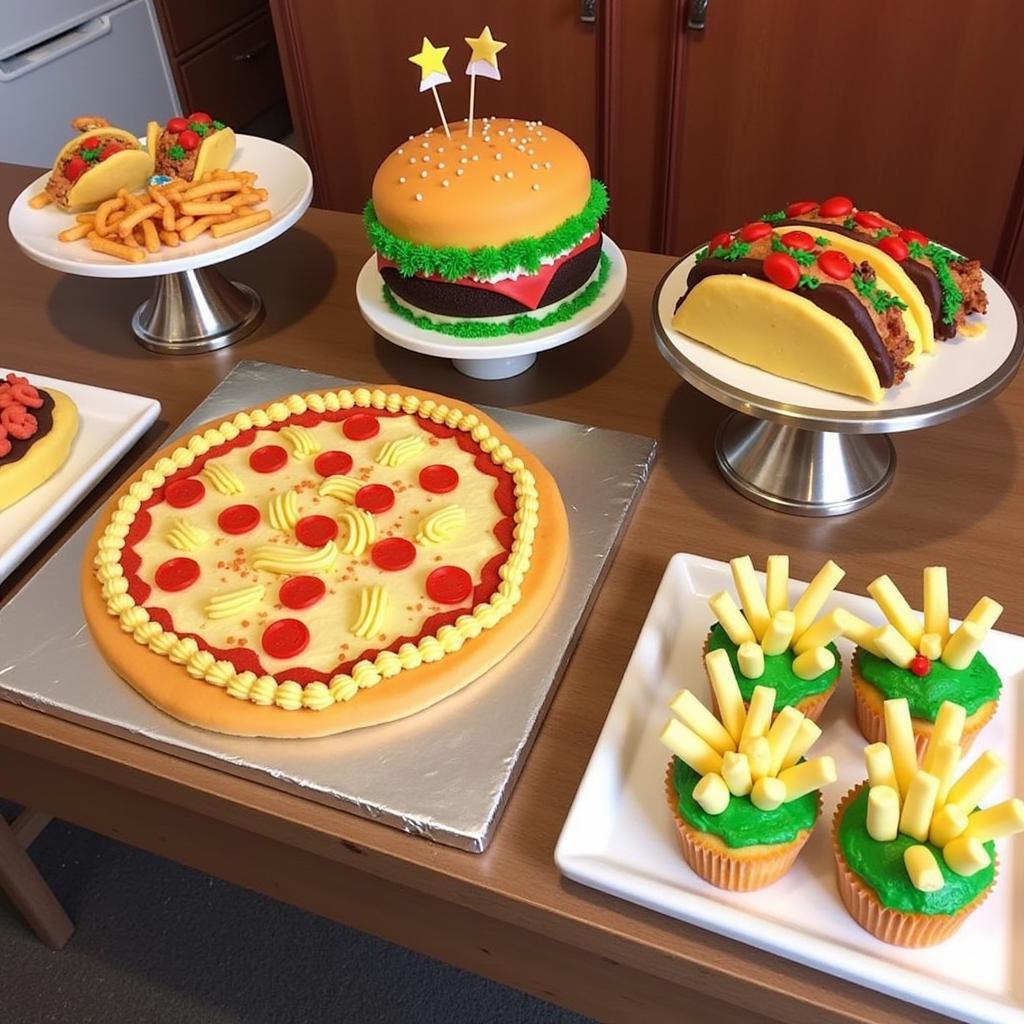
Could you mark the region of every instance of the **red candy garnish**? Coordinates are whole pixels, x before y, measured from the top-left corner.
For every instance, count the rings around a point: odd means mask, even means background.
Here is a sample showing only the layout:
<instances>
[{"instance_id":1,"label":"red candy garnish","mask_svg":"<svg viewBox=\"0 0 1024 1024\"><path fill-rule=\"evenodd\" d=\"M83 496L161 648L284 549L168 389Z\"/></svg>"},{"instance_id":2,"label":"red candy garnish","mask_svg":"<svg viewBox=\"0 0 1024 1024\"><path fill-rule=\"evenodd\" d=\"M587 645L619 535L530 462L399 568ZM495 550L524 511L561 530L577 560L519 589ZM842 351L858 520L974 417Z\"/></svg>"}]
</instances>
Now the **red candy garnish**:
<instances>
[{"instance_id":1,"label":"red candy garnish","mask_svg":"<svg viewBox=\"0 0 1024 1024\"><path fill-rule=\"evenodd\" d=\"M189 123L187 119L180 117L176 117L168 120L166 126L166 131L177 134L188 129Z\"/></svg>"},{"instance_id":2,"label":"red candy garnish","mask_svg":"<svg viewBox=\"0 0 1024 1024\"><path fill-rule=\"evenodd\" d=\"M0 383L0 457L6 456L12 450L11 440L27 440L36 434L38 427L38 420L27 409L41 407L44 403L36 388L30 384L27 379L10 372Z\"/></svg>"},{"instance_id":3,"label":"red candy garnish","mask_svg":"<svg viewBox=\"0 0 1024 1024\"><path fill-rule=\"evenodd\" d=\"M472 592L472 580L469 573L464 569L454 566L441 566L430 573L426 580L426 593L430 599L440 604L458 604L466 600Z\"/></svg>"},{"instance_id":4,"label":"red candy garnish","mask_svg":"<svg viewBox=\"0 0 1024 1024\"><path fill-rule=\"evenodd\" d=\"M342 428L344 435L351 440L364 440L378 435L380 427L377 418L369 415L360 413L347 418L343 423Z\"/></svg>"},{"instance_id":5,"label":"red candy garnish","mask_svg":"<svg viewBox=\"0 0 1024 1024\"><path fill-rule=\"evenodd\" d=\"M9 454L13 447L4 428L0 425L0 458L2 458Z\"/></svg>"},{"instance_id":6,"label":"red candy garnish","mask_svg":"<svg viewBox=\"0 0 1024 1024\"><path fill-rule=\"evenodd\" d=\"M309 629L298 619L283 619L273 622L264 632L260 641L265 652L272 657L279 659L287 659L297 656L308 646L310 638Z\"/></svg>"},{"instance_id":7,"label":"red candy garnish","mask_svg":"<svg viewBox=\"0 0 1024 1024\"><path fill-rule=\"evenodd\" d=\"M810 212L815 209L818 204L813 201L798 201L788 205L785 209L786 217L794 218Z\"/></svg>"},{"instance_id":8,"label":"red candy garnish","mask_svg":"<svg viewBox=\"0 0 1024 1024\"><path fill-rule=\"evenodd\" d=\"M815 243L813 237L807 232L800 230L796 230L787 232L781 235L780 241L785 245L790 248L803 251L812 251L815 247Z\"/></svg>"},{"instance_id":9,"label":"red candy garnish","mask_svg":"<svg viewBox=\"0 0 1024 1024\"><path fill-rule=\"evenodd\" d=\"M732 235L728 232L720 232L711 238L708 244L708 250L709 254L714 252L718 248L728 248L732 241Z\"/></svg>"},{"instance_id":10,"label":"red candy garnish","mask_svg":"<svg viewBox=\"0 0 1024 1024\"><path fill-rule=\"evenodd\" d=\"M195 477L191 477L168 484L165 490L165 501L174 508L186 508L197 504L204 496L206 491L205 485Z\"/></svg>"},{"instance_id":11,"label":"red candy garnish","mask_svg":"<svg viewBox=\"0 0 1024 1024\"><path fill-rule=\"evenodd\" d=\"M199 145L201 141L199 135L190 129L186 129L178 134L177 143L184 149L188 151L195 150Z\"/></svg>"},{"instance_id":12,"label":"red candy garnish","mask_svg":"<svg viewBox=\"0 0 1024 1024\"><path fill-rule=\"evenodd\" d=\"M765 275L771 282L786 290L795 290L801 275L800 267L794 258L784 253L773 252L765 258L763 265Z\"/></svg>"},{"instance_id":13,"label":"red candy garnish","mask_svg":"<svg viewBox=\"0 0 1024 1024\"><path fill-rule=\"evenodd\" d=\"M929 659L923 655L918 654L912 659L909 666L911 672L916 676L923 677L929 674L931 670L931 663Z\"/></svg>"},{"instance_id":14,"label":"red candy garnish","mask_svg":"<svg viewBox=\"0 0 1024 1024\"><path fill-rule=\"evenodd\" d=\"M339 474L347 474L353 466L353 461L350 455L341 451L334 450L321 453L314 461L314 470L324 477Z\"/></svg>"},{"instance_id":15,"label":"red candy garnish","mask_svg":"<svg viewBox=\"0 0 1024 1024\"><path fill-rule=\"evenodd\" d=\"M304 517L297 522L295 528L295 536L302 544L314 548L320 548L337 537L339 530L338 522L332 518L324 515L310 515Z\"/></svg>"},{"instance_id":16,"label":"red candy garnish","mask_svg":"<svg viewBox=\"0 0 1024 1024\"><path fill-rule=\"evenodd\" d=\"M188 122L209 123L213 120L208 113L200 111L190 114L188 118Z\"/></svg>"},{"instance_id":17,"label":"red candy garnish","mask_svg":"<svg viewBox=\"0 0 1024 1024\"><path fill-rule=\"evenodd\" d=\"M186 589L198 580L200 573L200 567L193 559L184 557L176 557L166 561L157 568L154 578L157 586L163 591L174 592Z\"/></svg>"},{"instance_id":18,"label":"red candy garnish","mask_svg":"<svg viewBox=\"0 0 1024 1024\"><path fill-rule=\"evenodd\" d=\"M75 182L88 167L86 161L76 155L68 160L64 167L64 174L68 181Z\"/></svg>"},{"instance_id":19,"label":"red candy garnish","mask_svg":"<svg viewBox=\"0 0 1024 1024\"><path fill-rule=\"evenodd\" d=\"M260 513L258 508L249 504L238 504L226 508L219 514L217 522L220 529L229 534L235 535L247 533L256 527L260 521Z\"/></svg>"},{"instance_id":20,"label":"red candy garnish","mask_svg":"<svg viewBox=\"0 0 1024 1024\"><path fill-rule=\"evenodd\" d=\"M840 217L844 217L850 214L853 209L853 202L848 197L842 196L835 196L826 200L820 205L819 214L823 217L829 218Z\"/></svg>"},{"instance_id":21,"label":"red candy garnish","mask_svg":"<svg viewBox=\"0 0 1024 1024\"><path fill-rule=\"evenodd\" d=\"M378 484L370 484L362 487L356 492L354 500L355 505L373 514L385 512L394 506L395 498L394 493L388 485Z\"/></svg>"},{"instance_id":22,"label":"red candy garnish","mask_svg":"<svg viewBox=\"0 0 1024 1024\"><path fill-rule=\"evenodd\" d=\"M100 139L96 137L90 137L82 142L80 149L96 149L100 144Z\"/></svg>"},{"instance_id":23,"label":"red candy garnish","mask_svg":"<svg viewBox=\"0 0 1024 1024\"><path fill-rule=\"evenodd\" d=\"M456 488L459 482L459 473L452 467L441 464L434 464L425 467L421 470L418 477L420 486L425 490L439 494L448 493Z\"/></svg>"},{"instance_id":24,"label":"red candy garnish","mask_svg":"<svg viewBox=\"0 0 1024 1024\"><path fill-rule=\"evenodd\" d=\"M267 445L254 450L249 457L249 465L255 471L261 473L270 473L279 470L286 464L288 457L286 450L282 447L277 445Z\"/></svg>"},{"instance_id":25,"label":"red candy garnish","mask_svg":"<svg viewBox=\"0 0 1024 1024\"><path fill-rule=\"evenodd\" d=\"M326 591L326 585L320 578L309 576L298 576L290 579L281 586L279 592L279 600L282 605L294 610L299 610L307 608L318 602L324 595Z\"/></svg>"},{"instance_id":26,"label":"red candy garnish","mask_svg":"<svg viewBox=\"0 0 1024 1024\"><path fill-rule=\"evenodd\" d=\"M884 252L897 262L901 262L907 258L909 254L909 250L905 241L896 236L887 236L877 241L878 248Z\"/></svg>"},{"instance_id":27,"label":"red candy garnish","mask_svg":"<svg viewBox=\"0 0 1024 1024\"><path fill-rule=\"evenodd\" d=\"M99 161L102 162L118 152L122 151L125 147L115 142L111 142L104 147L99 156Z\"/></svg>"},{"instance_id":28,"label":"red candy garnish","mask_svg":"<svg viewBox=\"0 0 1024 1024\"><path fill-rule=\"evenodd\" d=\"M37 419L21 405L11 405L0 410L0 425L9 436L16 440L26 440L34 436L38 428Z\"/></svg>"},{"instance_id":29,"label":"red candy garnish","mask_svg":"<svg viewBox=\"0 0 1024 1024\"><path fill-rule=\"evenodd\" d=\"M414 545L406 539L398 537L392 537L377 542L371 549L371 558L375 565L386 571L398 571L406 569L414 562L416 555L416 550Z\"/></svg>"},{"instance_id":30,"label":"red candy garnish","mask_svg":"<svg viewBox=\"0 0 1024 1024\"><path fill-rule=\"evenodd\" d=\"M854 214L854 220L861 227L869 229L877 229L885 226L883 219L873 212L861 210Z\"/></svg>"},{"instance_id":31,"label":"red candy garnish","mask_svg":"<svg viewBox=\"0 0 1024 1024\"><path fill-rule=\"evenodd\" d=\"M746 242L753 242L769 236L772 232L771 225L764 221L750 222L739 231L739 238Z\"/></svg>"},{"instance_id":32,"label":"red candy garnish","mask_svg":"<svg viewBox=\"0 0 1024 1024\"><path fill-rule=\"evenodd\" d=\"M835 280L846 280L851 276L853 269L853 264L845 254L836 250L827 250L820 254L817 261L822 272Z\"/></svg>"},{"instance_id":33,"label":"red candy garnish","mask_svg":"<svg viewBox=\"0 0 1024 1024\"><path fill-rule=\"evenodd\" d=\"M929 240L926 236L919 232L911 229L904 229L899 232L899 238L908 244L913 241L925 246L929 244Z\"/></svg>"}]
</instances>

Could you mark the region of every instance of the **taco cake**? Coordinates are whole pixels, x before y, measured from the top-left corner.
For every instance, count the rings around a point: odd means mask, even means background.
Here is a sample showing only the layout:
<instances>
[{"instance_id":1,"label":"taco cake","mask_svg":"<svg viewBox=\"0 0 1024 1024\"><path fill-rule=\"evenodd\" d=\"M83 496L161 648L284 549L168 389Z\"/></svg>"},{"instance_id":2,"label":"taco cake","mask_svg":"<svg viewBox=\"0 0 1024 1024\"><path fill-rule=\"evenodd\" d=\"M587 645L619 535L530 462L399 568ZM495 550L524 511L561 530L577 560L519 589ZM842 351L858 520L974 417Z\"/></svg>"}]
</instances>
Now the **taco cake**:
<instances>
[{"instance_id":1,"label":"taco cake","mask_svg":"<svg viewBox=\"0 0 1024 1024\"><path fill-rule=\"evenodd\" d=\"M184 117L171 118L162 128L158 122L150 121L147 127L147 147L155 162L155 174L172 178L179 178L188 183L199 181L206 172L227 169L234 154L236 142L234 131L222 122L214 119L207 113L199 111Z\"/></svg>"}]
</instances>

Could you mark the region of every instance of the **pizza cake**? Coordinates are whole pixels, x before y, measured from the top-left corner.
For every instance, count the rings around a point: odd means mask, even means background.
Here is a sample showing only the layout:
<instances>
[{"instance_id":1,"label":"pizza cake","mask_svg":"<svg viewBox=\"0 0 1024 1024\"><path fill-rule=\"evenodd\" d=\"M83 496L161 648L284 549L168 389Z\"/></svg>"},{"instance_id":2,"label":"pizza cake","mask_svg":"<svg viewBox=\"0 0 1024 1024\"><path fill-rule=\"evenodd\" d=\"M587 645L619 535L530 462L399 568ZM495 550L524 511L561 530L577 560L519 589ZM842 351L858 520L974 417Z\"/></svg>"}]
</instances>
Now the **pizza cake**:
<instances>
[{"instance_id":1,"label":"pizza cake","mask_svg":"<svg viewBox=\"0 0 1024 1024\"><path fill-rule=\"evenodd\" d=\"M424 709L465 686L502 658L533 628L550 601L564 572L568 533L565 512L554 481L541 464L480 411L424 392L384 387L295 394L201 428L165 449L115 493L100 520L83 565L82 590L87 622L104 657L127 682L158 707L189 723L230 734L285 737L321 736L400 718Z\"/></svg>"}]
</instances>

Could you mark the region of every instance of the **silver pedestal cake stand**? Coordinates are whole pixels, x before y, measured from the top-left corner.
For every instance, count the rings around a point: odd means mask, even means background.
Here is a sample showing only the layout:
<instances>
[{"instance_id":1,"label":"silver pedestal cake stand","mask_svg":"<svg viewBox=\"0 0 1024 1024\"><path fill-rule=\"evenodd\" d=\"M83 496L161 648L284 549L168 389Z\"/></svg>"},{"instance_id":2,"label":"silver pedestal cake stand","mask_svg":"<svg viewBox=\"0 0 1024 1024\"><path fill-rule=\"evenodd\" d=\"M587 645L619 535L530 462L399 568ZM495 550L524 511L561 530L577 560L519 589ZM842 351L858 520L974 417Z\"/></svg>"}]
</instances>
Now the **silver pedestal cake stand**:
<instances>
[{"instance_id":1,"label":"silver pedestal cake stand","mask_svg":"<svg viewBox=\"0 0 1024 1024\"><path fill-rule=\"evenodd\" d=\"M685 291L687 276L695 261L692 252L665 275L654 293L651 328L662 356L684 380L712 399L735 411L720 426L715 441L716 462L728 482L746 497L769 508L804 516L834 516L850 513L876 500L887 488L895 475L896 453L888 434L930 427L963 414L998 393L1012 379L1020 365L1024 349L1020 310L1001 284L986 273L985 282L990 311L981 319L985 333L936 343L936 353L921 357L905 382L876 404L780 378L736 361L680 333L670 325L676 304Z\"/></svg>"}]
</instances>

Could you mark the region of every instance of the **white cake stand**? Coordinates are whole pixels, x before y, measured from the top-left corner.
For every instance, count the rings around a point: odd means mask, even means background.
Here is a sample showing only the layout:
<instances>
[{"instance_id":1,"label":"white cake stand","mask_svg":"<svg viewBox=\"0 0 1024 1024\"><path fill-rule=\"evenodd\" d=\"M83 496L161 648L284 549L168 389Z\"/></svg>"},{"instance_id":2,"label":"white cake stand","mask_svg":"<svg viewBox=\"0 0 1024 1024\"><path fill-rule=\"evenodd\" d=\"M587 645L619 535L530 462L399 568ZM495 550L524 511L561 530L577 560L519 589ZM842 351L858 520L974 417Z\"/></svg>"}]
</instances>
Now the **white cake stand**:
<instances>
[{"instance_id":1,"label":"white cake stand","mask_svg":"<svg viewBox=\"0 0 1024 1024\"><path fill-rule=\"evenodd\" d=\"M685 292L687 275L696 261L693 252L669 270L656 289L652 307L652 324L656 343L667 362L692 386L736 412L724 421L715 439L716 458L720 469L732 487L759 504L790 513L809 516L835 516L855 511L878 498L891 483L895 470L895 449L886 434L928 427L961 415L1000 391L1013 378L1024 353L1024 335L1019 308L997 280L985 273L989 310L986 316L970 318L986 325L982 335L937 342L935 355L921 357L902 385L890 390L878 404L784 379L732 359L673 329L671 322L676 303Z\"/></svg>"},{"instance_id":2,"label":"white cake stand","mask_svg":"<svg viewBox=\"0 0 1024 1024\"><path fill-rule=\"evenodd\" d=\"M239 134L232 167L257 172L257 186L266 188L270 196L263 207L271 210L273 219L264 225L218 240L206 233L191 242L150 255L141 263L130 263L93 251L86 242L60 243L57 234L74 223L73 216L52 206L35 211L27 201L42 190L49 173L41 175L14 200L7 219L11 234L27 257L66 274L108 278L156 277L153 294L134 314L131 325L142 346L163 354L192 354L222 348L244 338L259 326L264 314L262 301L253 288L227 280L213 266L253 250L273 240L293 225L309 207L312 196L312 173L303 158L293 150L274 141Z\"/></svg>"},{"instance_id":3,"label":"white cake stand","mask_svg":"<svg viewBox=\"0 0 1024 1024\"><path fill-rule=\"evenodd\" d=\"M393 311L383 299L383 281L377 269L375 255L368 259L357 279L357 299L364 319L381 336L399 346L423 354L451 359L456 369L470 377L488 380L509 378L525 372L535 362L537 353L563 345L593 330L617 308L624 293L627 275L625 259L617 245L606 234L601 244L611 263L609 275L598 298L570 320L526 335L473 341L463 341L434 331L418 328Z\"/></svg>"}]
</instances>

